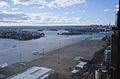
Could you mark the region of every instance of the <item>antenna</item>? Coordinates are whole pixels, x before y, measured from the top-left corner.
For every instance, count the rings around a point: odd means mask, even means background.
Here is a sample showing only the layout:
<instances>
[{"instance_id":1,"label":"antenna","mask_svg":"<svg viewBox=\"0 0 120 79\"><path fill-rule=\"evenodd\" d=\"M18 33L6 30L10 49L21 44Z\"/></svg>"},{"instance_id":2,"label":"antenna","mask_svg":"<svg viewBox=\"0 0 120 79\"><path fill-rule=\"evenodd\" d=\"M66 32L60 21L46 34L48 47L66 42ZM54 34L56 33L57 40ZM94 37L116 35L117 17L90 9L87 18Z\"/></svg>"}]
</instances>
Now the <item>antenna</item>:
<instances>
[{"instance_id":1,"label":"antenna","mask_svg":"<svg viewBox=\"0 0 120 79\"><path fill-rule=\"evenodd\" d=\"M22 61L22 56L20 51L20 64Z\"/></svg>"}]
</instances>

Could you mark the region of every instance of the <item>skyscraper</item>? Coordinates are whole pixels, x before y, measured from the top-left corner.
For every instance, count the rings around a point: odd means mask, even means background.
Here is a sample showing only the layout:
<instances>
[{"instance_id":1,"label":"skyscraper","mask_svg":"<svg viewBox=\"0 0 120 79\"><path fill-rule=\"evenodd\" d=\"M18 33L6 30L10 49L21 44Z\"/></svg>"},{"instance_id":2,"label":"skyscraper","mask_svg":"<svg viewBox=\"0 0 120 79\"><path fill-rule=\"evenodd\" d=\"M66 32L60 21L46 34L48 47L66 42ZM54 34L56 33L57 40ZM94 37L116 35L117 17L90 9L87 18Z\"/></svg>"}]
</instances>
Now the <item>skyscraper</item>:
<instances>
[{"instance_id":1,"label":"skyscraper","mask_svg":"<svg viewBox=\"0 0 120 79\"><path fill-rule=\"evenodd\" d=\"M112 48L111 52L112 50L111 55L111 68L110 66L111 70L111 79L120 79L119 76L119 71L120 73L119 68L119 59L120 61L118 46L119 48L120 43L119 45L119 37L120 37L118 32L120 31L118 31L119 27L119 21L118 23L119 15L119 7L117 4L116 9L116 16L115 27L112 28L112 32L113 30L112 35Z\"/></svg>"}]
</instances>

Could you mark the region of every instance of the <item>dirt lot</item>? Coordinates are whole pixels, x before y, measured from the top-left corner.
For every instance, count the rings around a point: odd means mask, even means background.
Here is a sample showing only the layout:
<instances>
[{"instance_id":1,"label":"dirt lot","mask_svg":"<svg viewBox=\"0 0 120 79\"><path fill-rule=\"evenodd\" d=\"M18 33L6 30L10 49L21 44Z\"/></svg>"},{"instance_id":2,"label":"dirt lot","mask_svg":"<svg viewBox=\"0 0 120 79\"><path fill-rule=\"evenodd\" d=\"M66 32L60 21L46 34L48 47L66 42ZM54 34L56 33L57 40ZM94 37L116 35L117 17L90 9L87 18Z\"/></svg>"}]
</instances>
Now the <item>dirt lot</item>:
<instances>
[{"instance_id":1,"label":"dirt lot","mask_svg":"<svg viewBox=\"0 0 120 79\"><path fill-rule=\"evenodd\" d=\"M43 56L39 58L29 62L26 62L27 65L26 66L22 66L18 64L14 64L7 67L8 68L3 69L3 72L2 73L7 76L10 76L18 72L21 72L28 68L32 66L41 66L51 68L55 70L57 72L63 77L66 78L71 75L70 70L70 68L74 66L75 64L74 58L78 56L85 57L83 58L91 60L93 57L94 53L98 51L102 48L103 48L103 44L104 46L105 44L106 43L100 40L83 40L79 42L68 46L64 47L60 49L59 49L49 52Z\"/></svg>"}]
</instances>

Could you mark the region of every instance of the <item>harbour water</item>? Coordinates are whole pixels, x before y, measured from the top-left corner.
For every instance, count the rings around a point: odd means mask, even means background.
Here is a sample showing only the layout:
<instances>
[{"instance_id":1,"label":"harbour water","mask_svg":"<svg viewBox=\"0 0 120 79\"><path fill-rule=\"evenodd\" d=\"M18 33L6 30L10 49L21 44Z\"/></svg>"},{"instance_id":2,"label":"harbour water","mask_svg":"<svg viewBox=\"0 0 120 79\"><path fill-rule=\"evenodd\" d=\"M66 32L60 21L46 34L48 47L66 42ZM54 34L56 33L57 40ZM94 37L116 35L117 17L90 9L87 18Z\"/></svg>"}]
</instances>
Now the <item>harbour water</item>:
<instances>
[{"instance_id":1,"label":"harbour water","mask_svg":"<svg viewBox=\"0 0 120 79\"><path fill-rule=\"evenodd\" d=\"M43 53L43 49L44 49L44 53L57 49L61 47L62 47L78 42L78 41L90 38L98 38L102 37L101 38L105 36L106 34L109 35L110 35L110 33L106 33L104 32L91 34L77 35L67 36L61 35L57 35L57 33L65 32L63 31L65 30L61 30L57 31L42 31L45 33L45 37L44 37L37 39L26 41L21 41L10 39L0 39L0 64L3 63L14 64L12 63L20 62L20 60L23 61L28 61L32 59L34 56L34 58L38 56L36 56L32 54L36 52Z\"/></svg>"}]
</instances>

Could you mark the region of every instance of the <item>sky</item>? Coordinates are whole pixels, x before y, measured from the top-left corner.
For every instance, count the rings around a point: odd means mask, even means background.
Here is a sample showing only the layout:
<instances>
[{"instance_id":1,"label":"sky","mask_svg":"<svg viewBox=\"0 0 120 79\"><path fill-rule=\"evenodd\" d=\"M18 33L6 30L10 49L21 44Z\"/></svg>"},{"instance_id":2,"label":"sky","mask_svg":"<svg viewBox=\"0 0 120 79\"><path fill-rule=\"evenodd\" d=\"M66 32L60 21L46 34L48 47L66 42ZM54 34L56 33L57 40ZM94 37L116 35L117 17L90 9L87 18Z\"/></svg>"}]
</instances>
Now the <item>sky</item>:
<instances>
[{"instance_id":1,"label":"sky","mask_svg":"<svg viewBox=\"0 0 120 79\"><path fill-rule=\"evenodd\" d=\"M119 1L120 0L0 0L0 26L29 26L27 25L34 26L52 25L85 25L100 24L104 25L111 24L115 24L115 19L116 5L118 5Z\"/></svg>"}]
</instances>

